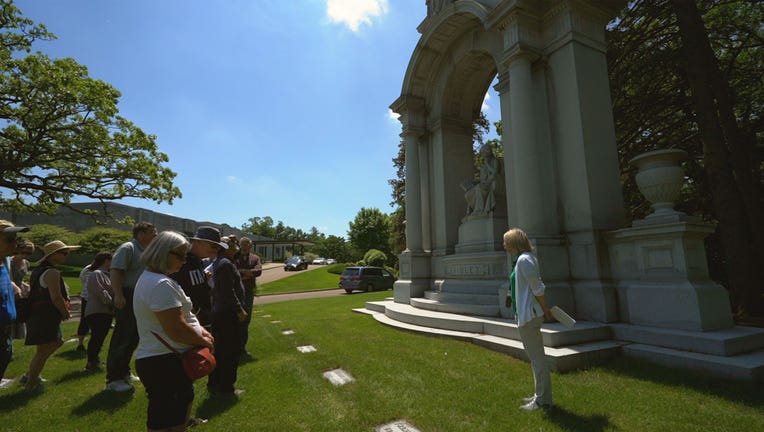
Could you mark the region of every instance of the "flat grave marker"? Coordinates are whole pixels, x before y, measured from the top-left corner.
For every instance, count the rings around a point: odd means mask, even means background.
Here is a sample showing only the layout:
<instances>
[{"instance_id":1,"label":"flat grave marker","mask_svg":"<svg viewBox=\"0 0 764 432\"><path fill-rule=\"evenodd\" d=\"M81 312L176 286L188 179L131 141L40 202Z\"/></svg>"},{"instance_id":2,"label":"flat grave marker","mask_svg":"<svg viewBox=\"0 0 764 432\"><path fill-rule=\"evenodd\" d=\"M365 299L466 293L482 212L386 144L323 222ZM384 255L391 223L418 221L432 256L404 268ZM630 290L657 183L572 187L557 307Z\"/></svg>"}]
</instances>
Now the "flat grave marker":
<instances>
[{"instance_id":1,"label":"flat grave marker","mask_svg":"<svg viewBox=\"0 0 764 432\"><path fill-rule=\"evenodd\" d=\"M336 386L341 386L354 381L355 379L348 373L342 369L338 368L336 369L330 370L323 373L322 376Z\"/></svg>"}]
</instances>

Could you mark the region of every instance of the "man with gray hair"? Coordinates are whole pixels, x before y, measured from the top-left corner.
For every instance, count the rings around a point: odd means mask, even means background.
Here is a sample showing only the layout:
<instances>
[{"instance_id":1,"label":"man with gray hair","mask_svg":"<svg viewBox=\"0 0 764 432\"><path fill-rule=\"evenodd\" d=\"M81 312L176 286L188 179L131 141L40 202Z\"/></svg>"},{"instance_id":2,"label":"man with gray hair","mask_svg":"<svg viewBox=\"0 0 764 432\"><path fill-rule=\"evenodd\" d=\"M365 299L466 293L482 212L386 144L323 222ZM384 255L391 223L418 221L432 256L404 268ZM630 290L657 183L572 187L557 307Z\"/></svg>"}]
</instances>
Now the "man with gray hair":
<instances>
[{"instance_id":1,"label":"man with gray hair","mask_svg":"<svg viewBox=\"0 0 764 432\"><path fill-rule=\"evenodd\" d=\"M254 253L251 253L252 246L252 242L248 237L244 237L239 241L240 249L240 253L235 263L240 273L245 292L244 302L243 306L248 317L241 323L242 328L241 339L241 349L242 357L250 357L250 353L246 351L246 346L248 339L248 328L251 320L254 298L256 291L256 278L262 274L262 267L260 257Z\"/></svg>"}]
</instances>

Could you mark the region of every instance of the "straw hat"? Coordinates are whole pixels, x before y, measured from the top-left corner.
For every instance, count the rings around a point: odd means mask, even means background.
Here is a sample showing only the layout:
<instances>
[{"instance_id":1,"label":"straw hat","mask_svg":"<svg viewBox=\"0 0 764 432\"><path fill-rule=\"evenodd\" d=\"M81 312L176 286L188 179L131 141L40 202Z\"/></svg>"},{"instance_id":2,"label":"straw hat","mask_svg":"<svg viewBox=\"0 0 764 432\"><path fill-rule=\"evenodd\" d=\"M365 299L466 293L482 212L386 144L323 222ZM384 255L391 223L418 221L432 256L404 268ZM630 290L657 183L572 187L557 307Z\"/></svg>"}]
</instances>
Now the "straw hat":
<instances>
[{"instance_id":1,"label":"straw hat","mask_svg":"<svg viewBox=\"0 0 764 432\"><path fill-rule=\"evenodd\" d=\"M51 255L64 249L68 251L80 249L82 247L78 245L74 246L68 246L60 240L54 240L44 245L43 248L44 256L38 261L40 262L44 261Z\"/></svg>"}]
</instances>

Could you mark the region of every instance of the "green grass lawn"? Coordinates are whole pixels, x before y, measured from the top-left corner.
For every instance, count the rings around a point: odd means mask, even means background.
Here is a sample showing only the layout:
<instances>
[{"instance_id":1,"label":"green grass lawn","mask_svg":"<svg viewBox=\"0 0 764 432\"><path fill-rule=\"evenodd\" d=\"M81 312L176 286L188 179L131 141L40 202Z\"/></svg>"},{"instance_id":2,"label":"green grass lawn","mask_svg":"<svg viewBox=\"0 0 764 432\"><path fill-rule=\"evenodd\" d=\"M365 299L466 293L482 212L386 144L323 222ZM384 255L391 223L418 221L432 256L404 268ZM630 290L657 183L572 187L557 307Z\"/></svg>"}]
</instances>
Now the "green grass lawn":
<instances>
[{"instance_id":1,"label":"green grass lawn","mask_svg":"<svg viewBox=\"0 0 764 432\"><path fill-rule=\"evenodd\" d=\"M238 386L247 391L236 402L208 398L204 379L197 382L193 414L211 419L197 431L373 431L375 426L402 418L424 432L444 431L751 431L764 430L764 390L748 384L709 378L695 374L652 366L635 360L618 359L590 370L552 375L556 408L548 413L519 411L520 399L532 393L533 381L529 364L466 342L409 333L382 325L369 316L350 311L367 301L384 299L390 293L378 292L318 299L283 302L259 306L253 318L248 349L256 359L240 366ZM146 397L139 383L134 396L102 392L104 373L92 375L81 372L86 359L74 350L76 343L67 343L49 362L42 374L49 379L47 392L30 398L17 387L0 391L0 431L144 431ZM27 366L32 351L18 342L7 376L19 376ZM355 378L355 382L337 388L321 377L322 372L341 366ZM318 351L302 355L295 347L310 344ZM73 336L77 323L64 324L66 339ZM282 335L284 329L294 330L294 335Z\"/></svg>"},{"instance_id":2,"label":"green grass lawn","mask_svg":"<svg viewBox=\"0 0 764 432\"><path fill-rule=\"evenodd\" d=\"M264 295L294 292L299 292L338 288L339 278L339 274L328 273L328 267L324 266L314 270L297 272L293 275L269 283L259 284L257 290L259 295ZM281 271L280 269L266 270L267 271Z\"/></svg>"}]
</instances>

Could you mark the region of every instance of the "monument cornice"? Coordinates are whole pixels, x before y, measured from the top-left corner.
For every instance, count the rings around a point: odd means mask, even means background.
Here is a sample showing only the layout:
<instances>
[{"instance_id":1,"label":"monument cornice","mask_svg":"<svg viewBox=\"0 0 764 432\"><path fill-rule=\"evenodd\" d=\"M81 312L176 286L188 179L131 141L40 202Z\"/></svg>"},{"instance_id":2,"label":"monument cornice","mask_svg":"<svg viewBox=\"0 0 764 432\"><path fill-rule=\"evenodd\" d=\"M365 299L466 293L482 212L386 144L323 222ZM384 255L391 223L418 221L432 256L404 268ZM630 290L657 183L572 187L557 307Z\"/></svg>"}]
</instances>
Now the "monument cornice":
<instances>
[{"instance_id":1,"label":"monument cornice","mask_svg":"<svg viewBox=\"0 0 764 432\"><path fill-rule=\"evenodd\" d=\"M605 26L615 15L616 5L622 2L614 1L604 4L580 0L567 0L557 3L545 12L543 19L547 30L544 35L546 42L544 49L545 53L550 54L568 43L575 41L601 52L606 52L607 46L605 38Z\"/></svg>"},{"instance_id":2,"label":"monument cornice","mask_svg":"<svg viewBox=\"0 0 764 432\"><path fill-rule=\"evenodd\" d=\"M425 102L423 98L417 96L407 95L401 95L389 108L394 112L400 115L398 120L401 122L403 129L402 135L406 135L421 132L423 133L426 129L426 111Z\"/></svg>"}]
</instances>

